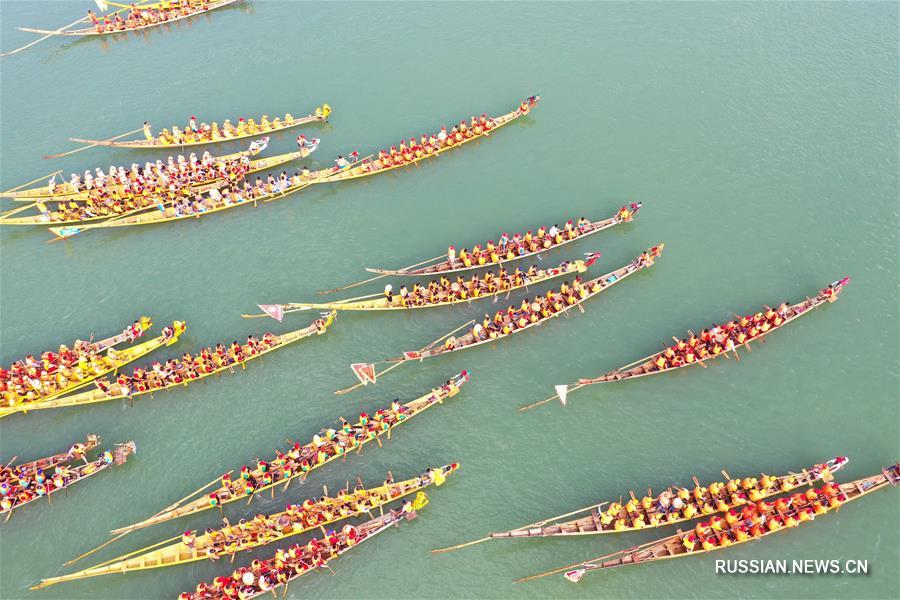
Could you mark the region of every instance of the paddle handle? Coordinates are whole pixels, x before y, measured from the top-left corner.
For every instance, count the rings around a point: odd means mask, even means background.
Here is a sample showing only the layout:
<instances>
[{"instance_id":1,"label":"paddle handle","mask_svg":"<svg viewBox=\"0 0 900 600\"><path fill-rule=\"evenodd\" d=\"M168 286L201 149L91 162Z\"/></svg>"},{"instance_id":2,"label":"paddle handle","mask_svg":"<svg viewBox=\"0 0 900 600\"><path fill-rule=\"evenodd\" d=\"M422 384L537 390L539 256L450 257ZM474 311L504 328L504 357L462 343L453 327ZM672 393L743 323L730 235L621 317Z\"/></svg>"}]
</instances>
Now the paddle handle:
<instances>
[{"instance_id":1,"label":"paddle handle","mask_svg":"<svg viewBox=\"0 0 900 600\"><path fill-rule=\"evenodd\" d=\"M43 156L44 159L54 159L59 158L80 152L84 150L98 146L101 143L93 143L67 152ZM127 132L103 141L104 142L110 142L143 130L143 126L135 130Z\"/></svg>"}]
</instances>

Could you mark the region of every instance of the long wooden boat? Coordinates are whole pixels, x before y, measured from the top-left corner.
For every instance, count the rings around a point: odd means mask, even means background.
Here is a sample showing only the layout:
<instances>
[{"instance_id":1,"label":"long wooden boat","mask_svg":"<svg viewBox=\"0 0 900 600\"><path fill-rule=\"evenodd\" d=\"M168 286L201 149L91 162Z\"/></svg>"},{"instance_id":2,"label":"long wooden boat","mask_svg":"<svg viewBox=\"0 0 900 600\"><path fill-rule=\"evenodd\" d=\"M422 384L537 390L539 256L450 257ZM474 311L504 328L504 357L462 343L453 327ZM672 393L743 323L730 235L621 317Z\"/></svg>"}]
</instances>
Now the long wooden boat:
<instances>
[{"instance_id":1,"label":"long wooden boat","mask_svg":"<svg viewBox=\"0 0 900 600\"><path fill-rule=\"evenodd\" d=\"M229 142L275 133L313 122L326 122L331 110L326 103L317 109L315 113L300 118L296 118L287 114L285 120L278 119L277 125L273 120L267 127L264 123L268 122L266 114L261 117L260 124L256 125L253 119L249 120L250 125L246 131L239 131L235 130L234 134L228 135L219 131L217 123L213 123L208 137L198 138L187 137L180 141L171 139L172 135L169 129L164 129L159 135L146 139L139 139L123 141L96 140L70 137L70 141L108 147L136 149L175 149ZM179 127L173 126L172 130L179 131ZM230 125L230 119L224 122Z\"/></svg>"},{"instance_id":2,"label":"long wooden boat","mask_svg":"<svg viewBox=\"0 0 900 600\"><path fill-rule=\"evenodd\" d=\"M88 341L77 339L72 344L73 348L87 347L94 352L102 352L116 346L128 341L133 341L142 335L152 326L152 321L150 317L143 316L132 325L125 327L121 333L94 342L92 333Z\"/></svg>"},{"instance_id":3,"label":"long wooden boat","mask_svg":"<svg viewBox=\"0 0 900 600\"><path fill-rule=\"evenodd\" d=\"M408 297L404 298L402 292L389 301L386 294L375 294L361 298L324 303L294 303L271 305L259 305L263 312L258 314L241 316L248 318L270 316L280 322L285 314L313 309L364 311L391 311L467 304L481 299L494 298L531 285L535 285L563 276L584 273L599 257L599 253L590 253L586 260L565 261L556 267L546 268L538 268L536 264L524 271L518 270L509 274L503 269L497 272L489 271L483 277L466 282L457 281L449 284L435 294L433 302L426 297L429 288L424 285L414 284ZM421 290L421 294L417 294L417 286ZM448 286L455 286L452 290Z\"/></svg>"},{"instance_id":4,"label":"long wooden boat","mask_svg":"<svg viewBox=\"0 0 900 600\"><path fill-rule=\"evenodd\" d=\"M629 492L630 499L623 504L621 500L596 504L508 531L492 532L485 538L432 552L446 552L494 539L516 539L571 536L584 536L635 531L643 529L668 526L725 512L730 519L746 504L753 503L821 481L831 482L834 474L848 463L847 457L837 457L825 463L814 465L797 473L773 476L762 473L759 477L731 478L723 471L727 481L715 481L703 487L694 477L695 487L691 490L673 485L653 498L650 491L639 500L633 492Z\"/></svg>"},{"instance_id":5,"label":"long wooden boat","mask_svg":"<svg viewBox=\"0 0 900 600\"><path fill-rule=\"evenodd\" d=\"M46 474L42 482L35 481L26 489L19 489L7 495L0 496L0 515L6 514L7 521L13 511L25 506L62 490L66 490L76 483L116 465L124 464L128 456L136 452L136 446L132 440L123 444L117 445L113 451L105 451L102 456L91 462L85 460L85 464L64 466L60 464L55 465L53 474Z\"/></svg>"},{"instance_id":6,"label":"long wooden boat","mask_svg":"<svg viewBox=\"0 0 900 600\"><path fill-rule=\"evenodd\" d=\"M84 442L76 442L66 451L31 461L10 466L11 462L0 468L0 482L8 483L15 478L32 473L39 469L45 469L54 467L59 464L67 463L75 459L81 459L85 453L100 445L100 437L95 434L88 434Z\"/></svg>"},{"instance_id":7,"label":"long wooden boat","mask_svg":"<svg viewBox=\"0 0 900 600\"><path fill-rule=\"evenodd\" d=\"M766 335L791 323L825 304L836 301L840 293L849 282L849 278L844 278L830 284L815 296L791 305L784 303L777 309L765 307L766 311L744 316L736 315L736 319L723 326L715 325L698 335L689 332L689 336L680 340L673 337L675 345L596 378L578 380L576 384L556 386L557 394L545 400L525 408L530 408L551 400L558 398L565 404L568 393L588 385L629 380L699 365L705 367L706 363L720 356L737 355L737 349L743 347L750 349L750 342L760 339Z\"/></svg>"},{"instance_id":8,"label":"long wooden boat","mask_svg":"<svg viewBox=\"0 0 900 600\"><path fill-rule=\"evenodd\" d=\"M78 390L99 378L116 371L123 366L138 359L163 346L170 346L176 343L185 328L184 324L176 321L171 328L166 328L162 335L144 342L121 350L109 349L106 357L96 364L91 372L83 373L84 377L74 380L70 380L68 385L58 389L54 392L46 395L24 400L4 392L3 403L0 407L0 419L16 412L27 412L32 404L51 401Z\"/></svg>"},{"instance_id":9,"label":"long wooden boat","mask_svg":"<svg viewBox=\"0 0 900 600\"><path fill-rule=\"evenodd\" d=\"M389 437L393 429L426 410L456 395L469 378L469 374L464 371L453 377L441 387L405 404L401 405L395 401L390 407L377 411L371 418L364 413L354 426L344 420L340 431L328 428L315 435L312 442L302 445L296 443L286 452L277 451L275 458L269 461L258 461L254 468L243 466L240 477L233 480L227 473L213 492L199 497L191 496L138 523L113 530L114 535L143 528L173 519L194 514L243 499L251 501L256 494L282 484L286 487L289 481L299 477L305 479L310 472L354 451L361 452L363 446L375 440L381 446L381 436Z\"/></svg>"},{"instance_id":10,"label":"long wooden boat","mask_svg":"<svg viewBox=\"0 0 900 600\"><path fill-rule=\"evenodd\" d=\"M549 233L553 228L543 226L536 229L535 235L530 231L523 235L515 234L503 248L491 240L483 247L479 244L475 245L470 253L466 248L457 255L453 246L445 259L438 263L416 268L393 270L367 267L367 271L384 275L405 276L425 276L446 274L498 265L536 255L549 250L557 248L619 224L630 222L641 208L642 203L633 203L629 206L623 206L613 217L593 222L583 219L576 223L570 219L562 228L555 226L560 231L555 237Z\"/></svg>"},{"instance_id":11,"label":"long wooden boat","mask_svg":"<svg viewBox=\"0 0 900 600\"><path fill-rule=\"evenodd\" d=\"M91 190L87 190L83 183L77 187L70 182L64 182L54 185L52 189L47 185L33 187L15 191L0 192L0 197L9 198L17 202L53 201L84 202L90 198ZM298 151L257 159L251 159L249 167L246 173L250 174L277 167L292 161L307 157L315 150L305 148ZM245 150L240 152L220 156L212 157L213 164L221 164L239 160L246 156L254 156L259 153ZM201 181L193 182L188 186L195 192L205 192L218 183L224 183L223 178L208 178ZM105 187L110 191L121 194L125 193L124 187L119 184L112 184Z\"/></svg>"},{"instance_id":12,"label":"long wooden boat","mask_svg":"<svg viewBox=\"0 0 900 600\"><path fill-rule=\"evenodd\" d=\"M287 587L291 581L322 567L331 568L326 565L346 552L405 520L412 520L417 517L417 512L429 503L423 491L402 509L392 510L357 526L347 525L342 530L311 541L303 547L296 545L286 549L278 549L273 558L263 561L255 561L248 567L240 567L235 572L241 579L223 577L210 584L200 583L194 593L186 592L179 595L179 600L196 600L240 598L245 599L255 598L270 593L277 598L276 589L284 585L283 598L286 594Z\"/></svg>"},{"instance_id":13,"label":"long wooden boat","mask_svg":"<svg viewBox=\"0 0 900 600\"><path fill-rule=\"evenodd\" d=\"M227 372L234 372L234 368L246 369L246 363L290 344L314 335L323 335L334 320L336 313L332 311L304 328L279 335L266 334L255 349L248 344L242 344L240 353L231 350L220 356L210 348L204 349L210 358L203 362L200 352L194 357L190 371L183 368L175 373L180 380L171 379L154 376L152 381L158 385L143 384L139 387L130 386L121 379L123 375L116 381L96 381L98 388L80 393L47 400L38 401L13 408L10 412L24 412L90 404L123 399L131 399L145 395L184 387L197 381ZM141 370L153 376L154 372L152 364ZM183 367L184 356L171 359ZM169 361L163 361L161 369L168 370Z\"/></svg>"},{"instance_id":14,"label":"long wooden boat","mask_svg":"<svg viewBox=\"0 0 900 600\"><path fill-rule=\"evenodd\" d=\"M228 183L220 178L195 185L185 186L174 192L168 192L165 197L149 194L131 196L125 199L127 208L115 213L107 207L100 207L105 213L72 218L59 206L54 211L44 203L55 200L36 200L32 207L24 207L10 211L0 216L0 225L13 226L42 226L67 227L107 221L111 219L119 219L148 211L160 212L160 205L165 209L182 200L190 200L197 194L207 192L213 188L219 188ZM293 160L307 157L315 148L305 149L251 162L250 169L244 175L280 165ZM34 208L38 213L24 216L11 216L27 208ZM62 202L66 203L77 202L73 198Z\"/></svg>"},{"instance_id":15,"label":"long wooden boat","mask_svg":"<svg viewBox=\"0 0 900 600\"><path fill-rule=\"evenodd\" d=\"M362 385L376 382L377 377L385 373L375 373L376 364L392 363L396 366L401 363L426 359L487 344L538 326L581 306L584 302L637 273L653 265L655 258L661 255L664 244L659 245L638 255L631 263L583 283L568 284L543 296L535 297L534 304L540 302L540 312L533 309L526 298L521 309L511 305L504 311L498 311L490 322L486 316L484 325L477 323L466 333L459 337L448 336L443 344L434 344L420 350L404 352L402 356L383 360L379 363L357 363L350 366ZM462 326L467 328L470 322ZM350 390L338 390L342 393Z\"/></svg>"},{"instance_id":16,"label":"long wooden boat","mask_svg":"<svg viewBox=\"0 0 900 600\"><path fill-rule=\"evenodd\" d=\"M50 30L26 27L17 27L22 31L47 35L72 36L82 37L87 36L99 36L121 34L137 31L168 24L209 12L235 3L242 0L209 0L189 10L184 14L178 14L165 19L129 27L122 29L112 28L101 30L94 26L79 29L63 30ZM136 8L141 9L160 7L161 3L139 4ZM100 21L104 21L109 17L123 10L119 10L109 14L96 16ZM106 3L111 5L122 6L111 2Z\"/></svg>"},{"instance_id":17,"label":"long wooden boat","mask_svg":"<svg viewBox=\"0 0 900 600\"><path fill-rule=\"evenodd\" d=\"M361 485L354 490L344 489L335 497L310 498L299 505L289 505L287 510L269 515L258 515L250 521L232 525L226 521L223 527L200 534L194 531L186 532L180 541L161 547L157 543L145 551L131 552L98 565L71 574L45 579L32 589L44 588L63 582L105 575L175 566L205 560L216 560L229 555L232 561L237 553L254 549L317 529L323 528L343 520L373 513L375 509L382 510L385 505L424 490L433 484L440 487L448 476L458 470L458 464L452 464L429 470L417 477L403 481L386 483L373 488L363 489Z\"/></svg>"},{"instance_id":18,"label":"long wooden boat","mask_svg":"<svg viewBox=\"0 0 900 600\"><path fill-rule=\"evenodd\" d=\"M769 536L777 532L790 530L804 523L808 523L824 514L837 511L841 506L888 486L896 487L900 481L900 462L884 469L876 475L837 485L827 484L817 490L810 488L804 493L796 493L787 498L747 505L741 513L740 519L732 523L699 523L692 531L682 532L629 549L519 580L527 581L553 574L564 573L568 581L577 582L587 573L599 570L707 553Z\"/></svg>"},{"instance_id":19,"label":"long wooden boat","mask_svg":"<svg viewBox=\"0 0 900 600\"><path fill-rule=\"evenodd\" d=\"M450 144L445 142L431 151L409 161L384 167L379 158L373 161L368 157L340 167L326 168L293 177L283 189L269 189L265 184L262 189L244 193L241 200L233 201L207 199L211 206L199 212L189 212L182 214L176 214L172 211L149 210L122 218L116 218L83 227L59 228L49 228L58 238L69 238L88 229L149 225L202 217L241 206L255 205L260 201L267 202L280 200L294 193L313 185L353 180L393 171L438 156L447 151L481 138L486 137L497 129L529 113L540 99L536 97L523 103L525 107L491 119L490 129Z\"/></svg>"}]
</instances>

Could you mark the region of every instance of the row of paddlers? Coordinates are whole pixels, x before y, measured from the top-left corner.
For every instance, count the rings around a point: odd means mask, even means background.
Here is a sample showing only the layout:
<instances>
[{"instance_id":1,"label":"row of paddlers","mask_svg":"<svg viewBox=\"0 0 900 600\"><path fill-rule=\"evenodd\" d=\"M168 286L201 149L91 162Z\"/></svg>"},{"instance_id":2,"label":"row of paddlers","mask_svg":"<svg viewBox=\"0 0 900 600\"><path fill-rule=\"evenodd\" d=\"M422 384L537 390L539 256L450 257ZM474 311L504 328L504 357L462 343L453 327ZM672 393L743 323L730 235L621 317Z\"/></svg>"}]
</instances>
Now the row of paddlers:
<instances>
[{"instance_id":1,"label":"row of paddlers","mask_svg":"<svg viewBox=\"0 0 900 600\"><path fill-rule=\"evenodd\" d=\"M49 226L55 241L69 238L92 229L129 227L195 219L238 207L276 201L313 185L353 180L386 173L439 156L448 151L482 138L530 113L540 100L539 96L530 96L511 112L493 117L481 116L421 137L401 141L398 146L362 157L357 150L337 157L335 165L311 171L306 167L289 177L286 171L251 183L246 176L309 156L318 146L320 141L297 137L300 150L256 161L249 158L266 147L267 139L255 142L248 151L219 157L192 158L148 163L142 171L139 166L111 168L108 174L98 167L96 180L88 170L83 181L76 174L70 183L55 184L56 172L25 185L49 178L51 183L45 187L9 190L0 194L30 203L0 214L0 226ZM222 141L230 141L284 129L308 122L326 120L332 109L326 104L308 117L279 122L277 128L262 117L267 126L260 131L213 140L203 140L186 144L161 144L147 132L148 141L116 142L108 140L78 140L92 143L80 149L99 145L170 150ZM185 177L185 170L204 173L202 177L190 177L182 183L174 184ZM152 178L144 186L143 175ZM55 208L48 203L52 200L58 201ZM108 183L97 189L101 180ZM33 208L32 214L21 214ZM142 183L135 189L136 180Z\"/></svg>"},{"instance_id":2,"label":"row of paddlers","mask_svg":"<svg viewBox=\"0 0 900 600\"><path fill-rule=\"evenodd\" d=\"M638 254L632 262L585 281L581 277L600 255L591 252L587 260L565 261L556 267L507 270L506 263L556 248L633 219L641 207L635 203L603 221L569 221L562 227L539 228L536 234L517 235L497 246L491 241L465 252L465 262L451 249L450 256L442 255L428 264L386 271L374 279L389 275L433 277L431 283L402 286L397 294L387 285L384 293L329 303L296 303L284 305L261 305L265 314L281 320L286 313L314 308L329 310L305 328L278 335L267 332L260 337L250 336L246 344L222 343L137 369L130 376L120 372L112 381L106 377L162 346L175 344L187 326L177 320L158 337L121 350L118 346L143 334L145 328L136 322L137 332L131 336L118 335L114 342L91 346L87 356L73 355L67 346L17 361L7 369L0 369L0 417L33 411L125 399L178 388L199 380L246 367L247 362L301 339L325 333L339 310L377 311L404 310L453 305L509 295L513 291L570 275L574 278L547 292L478 319L468 322L421 348L378 363L356 363L351 366L361 383L338 392L342 393L376 381L379 376L401 365L495 342L563 315L616 284L653 265L662 252L662 244ZM692 333L664 349L597 378L580 380L572 386L557 386L558 396L565 404L568 391L592 384L621 381L704 364L720 356L739 358L738 348L751 349L750 344L823 305L835 301L849 280L845 278L822 289L817 296L792 304L785 302L775 308L767 306L754 314L738 315L721 325L714 324L697 334ZM490 266L496 269L465 280L459 273ZM391 365L379 373L376 364Z\"/></svg>"},{"instance_id":3,"label":"row of paddlers","mask_svg":"<svg viewBox=\"0 0 900 600\"><path fill-rule=\"evenodd\" d=\"M562 572L574 583L590 571L716 551L802 525L849 502L900 481L900 464L891 465L878 474L841 484L833 482L833 474L846 466L847 458L839 457L794 473L733 478L723 470L724 479L703 484L694 476L694 488L672 485L655 496L650 489L642 498L629 491L629 499L595 504L510 530L491 533L485 538L433 552L447 552L491 540L616 534L693 522L693 527L626 550L522 579L526 581ZM288 584L296 578L321 568L353 547L405 519L411 519L427 504L426 487L439 486L460 467L456 463L430 469L411 479L396 481L390 472L383 484L366 489L361 480L352 488L349 483L335 494L310 498L299 504L288 504L282 512L256 515L252 520L212 527L199 534L195 529L79 571L46 579L35 587L40 588L68 581L230 557L271 544L278 547L269 559L253 561L181 595L185 598L249 598ZM297 477L306 478L307 466L292 472L292 449L269 462L258 461L256 468L244 467L234 479L228 474L193 494L142 522L112 531L119 538L131 531L207 510L265 491ZM309 447L328 453L348 439L325 430L296 454L313 460ZM383 421L386 436L400 421L395 417L422 397L398 411L361 415L361 421ZM467 379L462 373L430 396L452 396ZM322 531L324 536L290 544L295 536L314 530ZM335 525L366 514L368 520L359 524ZM321 459L321 465L347 451ZM218 490L201 496L211 486ZM91 550L67 565L91 554Z\"/></svg>"},{"instance_id":4,"label":"row of paddlers","mask_svg":"<svg viewBox=\"0 0 900 600\"><path fill-rule=\"evenodd\" d=\"M608 220L590 221L584 218L511 236L457 251L452 245L446 254L403 269L370 269L379 275L360 284L390 275L431 278L432 282L385 288L384 292L337 302L261 305L265 315L281 320L287 312L320 308L330 311L308 327L288 334L251 336L245 344L220 344L105 381L104 376L161 346L175 343L185 326L177 321L157 339L122 350L113 347L141 336L143 329L114 343L91 346L83 356L73 356L68 349L22 360L4 373L4 403L0 415L134 397L176 387L235 368L291 342L326 331L338 310L385 311L444 306L498 297L529 286L571 275L558 289L468 323L424 347L383 362L392 365L379 374L374 363L356 363L352 368L363 386L401 364L490 343L567 313L602 291L654 264L664 245L643 251L631 262L585 282L580 276L600 257L597 253L553 267L507 270L507 263L532 257L633 219L641 205L626 205ZM509 538L621 532L709 517L688 534L679 533L650 546L574 566L567 575L575 581L588 570L726 547L795 525L895 480L895 468L857 483L858 495L826 483L821 489L770 502L765 498L828 478L844 463L838 459L795 475L718 482L692 490L672 488L655 497L633 498L624 505L615 502L602 511L600 505L548 520L490 537ZM109 573L151 568L234 554L352 517L383 510L390 501L416 494L416 499L358 526L347 525L317 541L280 549L272 560L255 562L196 590L196 597L248 597L288 583L295 577L323 567L342 552L407 517L425 505L424 487L440 483L456 469L456 464L430 470L415 479L395 483L391 475L382 487L345 489L335 496L312 499L279 512L199 534L194 531L78 572L46 580L40 586ZM116 539L135 530L244 499L249 503L264 490L285 490L293 479L305 480L310 471L380 440L407 419L453 395L469 377L464 371L441 387L407 404L394 403L372 415L361 414L357 422L321 430L310 443L276 451L273 458L230 472L139 523L112 531ZM738 358L739 349L837 297L848 279L831 284L814 297L795 304L785 303L690 334L663 350L598 378L580 380L572 387L644 376L706 363L719 356ZM15 472L15 486L6 487L11 497L29 500L9 507L9 512L61 487L47 481L42 466L40 473ZM123 461L134 444L118 449L122 460L102 457L106 464ZM493 271L464 280L461 273L492 267ZM571 386L557 386L558 397L564 402ZM349 168L346 179L373 173L369 167L354 174ZM57 480L69 486L63 464ZM74 393L93 382L97 389Z\"/></svg>"}]
</instances>

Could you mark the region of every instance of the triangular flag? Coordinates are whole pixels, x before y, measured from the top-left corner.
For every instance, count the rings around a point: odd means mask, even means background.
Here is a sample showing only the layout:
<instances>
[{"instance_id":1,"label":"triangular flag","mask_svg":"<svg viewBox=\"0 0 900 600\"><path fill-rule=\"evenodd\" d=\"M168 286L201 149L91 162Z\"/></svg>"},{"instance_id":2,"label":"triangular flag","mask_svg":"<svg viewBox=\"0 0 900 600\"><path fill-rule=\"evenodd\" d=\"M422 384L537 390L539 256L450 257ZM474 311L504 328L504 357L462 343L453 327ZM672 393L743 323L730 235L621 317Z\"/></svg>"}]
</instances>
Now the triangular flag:
<instances>
[{"instance_id":1,"label":"triangular flag","mask_svg":"<svg viewBox=\"0 0 900 600\"><path fill-rule=\"evenodd\" d=\"M351 365L351 368L357 377L363 385L376 382L376 373L374 364L370 363L356 363Z\"/></svg>"},{"instance_id":2,"label":"triangular flag","mask_svg":"<svg viewBox=\"0 0 900 600\"><path fill-rule=\"evenodd\" d=\"M563 406L566 406L566 402L568 389L568 385L556 385L555 388L557 394Z\"/></svg>"},{"instance_id":3,"label":"triangular flag","mask_svg":"<svg viewBox=\"0 0 900 600\"><path fill-rule=\"evenodd\" d=\"M407 360L412 360L421 359L422 357L421 353L418 351L407 351L405 352L404 353L404 359Z\"/></svg>"},{"instance_id":4,"label":"triangular flag","mask_svg":"<svg viewBox=\"0 0 900 600\"><path fill-rule=\"evenodd\" d=\"M256 140L251 143L249 148L249 152L254 155L259 153L266 149L269 141L269 137L263 137L262 139Z\"/></svg>"},{"instance_id":5,"label":"triangular flag","mask_svg":"<svg viewBox=\"0 0 900 600\"><path fill-rule=\"evenodd\" d=\"M264 311L267 315L276 320L280 322L283 320L284 312L283 306L279 304L274 305L258 305L260 309Z\"/></svg>"},{"instance_id":6,"label":"triangular flag","mask_svg":"<svg viewBox=\"0 0 900 600\"><path fill-rule=\"evenodd\" d=\"M94 0L98 8L101 12L105 12L107 11L109 7L107 3L103 0Z\"/></svg>"},{"instance_id":7,"label":"triangular flag","mask_svg":"<svg viewBox=\"0 0 900 600\"><path fill-rule=\"evenodd\" d=\"M578 583L583 576L585 575L586 571L582 569L570 571L565 573L565 578L574 583Z\"/></svg>"}]
</instances>

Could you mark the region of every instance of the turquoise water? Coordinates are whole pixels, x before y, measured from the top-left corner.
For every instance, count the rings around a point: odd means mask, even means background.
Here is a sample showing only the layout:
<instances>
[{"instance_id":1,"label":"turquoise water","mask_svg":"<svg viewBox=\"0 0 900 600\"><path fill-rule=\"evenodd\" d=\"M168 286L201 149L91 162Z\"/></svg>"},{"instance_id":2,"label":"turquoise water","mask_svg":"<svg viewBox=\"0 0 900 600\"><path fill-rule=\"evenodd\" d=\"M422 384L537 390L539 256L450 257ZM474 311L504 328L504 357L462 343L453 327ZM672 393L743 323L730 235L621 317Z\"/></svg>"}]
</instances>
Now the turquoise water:
<instances>
[{"instance_id":1,"label":"turquoise water","mask_svg":"<svg viewBox=\"0 0 900 600\"><path fill-rule=\"evenodd\" d=\"M315 474L283 495L225 509L232 521L356 479L378 484L387 470L406 478L429 466L459 460L462 470L433 492L419 519L357 549L334 565L337 575L314 575L291 585L288 597L854 597L898 597L898 495L886 490L790 534L715 555L597 574L575 586L557 577L516 585L512 579L659 538L669 530L589 539L494 542L436 557L427 552L624 494L731 473L785 472L846 453L852 461L841 479L863 477L900 458L898 295L898 16L896 3L369 3L252 1L184 23L112 40L50 40L0 62L0 187L7 189L58 168L70 171L148 159L149 154L93 149L53 162L39 157L75 147L67 137L111 137L150 120L161 128L195 115L208 120L307 111L326 100L335 110L331 123L302 130L323 140L309 165L318 167L355 148L363 155L476 113L504 114L534 92L544 99L531 116L465 148L392 175L305 190L285 201L166 226L90 232L66 243L48 244L46 230L0 230L0 359L4 363L92 333L106 336L141 314L190 325L177 353L263 331L305 327L313 315L295 314L283 323L239 318L260 303L315 300L318 291L365 278L365 267L398 267L500 234L585 215L603 219L626 201L642 200L645 208L634 222L543 257L547 265L599 249L598 273L622 265L644 248L664 240L667 250L656 266L589 302L584 311L494 345L404 367L362 391L339 397L331 393L354 382L349 363L375 360L415 349L488 310L487 304L383 315L343 314L328 334L274 353L242 373L148 399L12 417L0 421L0 456L42 457L93 431L110 443L134 439L140 452L128 464L72 489L67 497L17 513L0 531L0 593L9 598L168 598L231 569L229 564L204 563L73 583L27 593L40 578L60 574L63 562L105 541L107 530L140 520L227 470L270 454L288 438L304 440L337 418L419 395L463 368L474 377L459 396L401 427L389 443ZM670 337L766 304L803 298L845 274L853 279L839 300L769 338L740 361L574 393L565 409L556 404L522 415L515 408L550 395L554 384L602 373L655 351ZM714 575L714 558L849 558L870 560L868 577L742 577ZM90 3L2 2L0 45L6 51L34 39L14 26L54 27L73 21ZM98 562L217 520L206 514L143 531L96 555ZM294 133L273 138L271 154L291 150ZM380 281L345 296L380 291Z\"/></svg>"}]
</instances>

